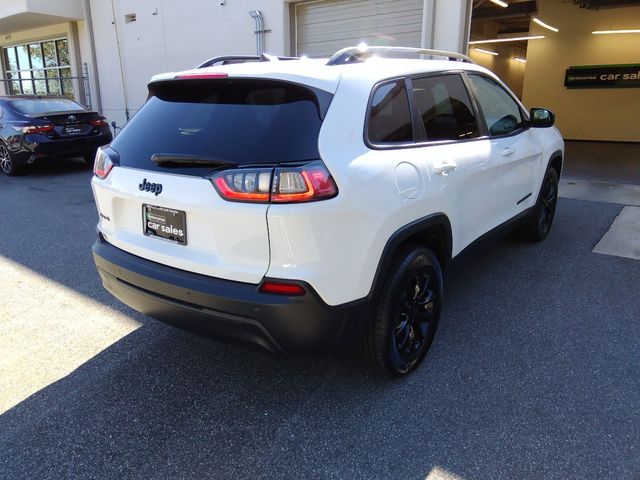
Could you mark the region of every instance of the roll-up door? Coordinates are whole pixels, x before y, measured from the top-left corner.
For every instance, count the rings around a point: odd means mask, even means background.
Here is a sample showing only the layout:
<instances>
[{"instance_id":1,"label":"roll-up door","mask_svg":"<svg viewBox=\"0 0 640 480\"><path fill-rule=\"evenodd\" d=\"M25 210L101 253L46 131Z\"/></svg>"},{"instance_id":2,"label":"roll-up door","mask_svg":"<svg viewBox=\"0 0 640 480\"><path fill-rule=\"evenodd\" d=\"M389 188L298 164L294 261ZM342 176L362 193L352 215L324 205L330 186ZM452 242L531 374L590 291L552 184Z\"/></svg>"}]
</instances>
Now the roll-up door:
<instances>
[{"instance_id":1,"label":"roll-up door","mask_svg":"<svg viewBox=\"0 0 640 480\"><path fill-rule=\"evenodd\" d=\"M369 45L382 45L420 47L424 0L321 0L309 2L300 2L295 5L295 45L297 55L306 55L310 57L329 56L342 48L365 42Z\"/></svg>"}]
</instances>

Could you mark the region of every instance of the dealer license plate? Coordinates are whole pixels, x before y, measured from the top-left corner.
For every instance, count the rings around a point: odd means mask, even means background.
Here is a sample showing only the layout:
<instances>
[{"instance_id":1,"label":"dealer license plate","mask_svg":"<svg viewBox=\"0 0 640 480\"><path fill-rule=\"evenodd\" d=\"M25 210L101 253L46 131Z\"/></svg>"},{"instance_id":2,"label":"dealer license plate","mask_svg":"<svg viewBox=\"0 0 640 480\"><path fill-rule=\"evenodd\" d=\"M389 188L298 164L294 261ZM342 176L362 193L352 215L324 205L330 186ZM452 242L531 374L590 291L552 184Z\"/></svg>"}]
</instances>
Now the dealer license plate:
<instances>
[{"instance_id":1,"label":"dealer license plate","mask_svg":"<svg viewBox=\"0 0 640 480\"><path fill-rule=\"evenodd\" d=\"M143 204L143 231L145 235L169 241L183 245L187 244L186 227L186 212L163 207L161 207Z\"/></svg>"}]
</instances>

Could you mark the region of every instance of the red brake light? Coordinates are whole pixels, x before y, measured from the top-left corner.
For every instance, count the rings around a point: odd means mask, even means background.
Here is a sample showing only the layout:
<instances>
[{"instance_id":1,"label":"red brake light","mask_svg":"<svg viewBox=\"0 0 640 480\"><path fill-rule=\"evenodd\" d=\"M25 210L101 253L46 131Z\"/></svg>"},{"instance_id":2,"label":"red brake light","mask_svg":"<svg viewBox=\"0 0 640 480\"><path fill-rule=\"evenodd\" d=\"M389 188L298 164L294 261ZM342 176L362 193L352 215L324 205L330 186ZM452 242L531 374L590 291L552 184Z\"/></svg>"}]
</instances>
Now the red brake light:
<instances>
[{"instance_id":1,"label":"red brake light","mask_svg":"<svg viewBox=\"0 0 640 480\"><path fill-rule=\"evenodd\" d=\"M20 127L22 132L25 134L31 134L46 133L51 131L54 127L54 125L53 125L47 124L49 125L44 125L30 126Z\"/></svg>"},{"instance_id":2,"label":"red brake light","mask_svg":"<svg viewBox=\"0 0 640 480\"><path fill-rule=\"evenodd\" d=\"M228 200L245 202L262 203L268 203L270 195L271 177L272 169L239 169L237 170L230 170L219 173L212 178L212 182L222 197Z\"/></svg>"},{"instance_id":3,"label":"red brake light","mask_svg":"<svg viewBox=\"0 0 640 480\"><path fill-rule=\"evenodd\" d=\"M228 170L215 174L211 180L219 194L226 200L259 203L296 203L314 201L332 198L338 194L337 187L330 174L321 161L316 161L303 166L290 167L282 166L274 168L253 168Z\"/></svg>"},{"instance_id":4,"label":"red brake light","mask_svg":"<svg viewBox=\"0 0 640 480\"><path fill-rule=\"evenodd\" d=\"M109 155L106 151L101 148L97 150L96 156L94 162L94 167L93 171L96 176L101 179L104 179L108 176L114 165L114 164Z\"/></svg>"},{"instance_id":5,"label":"red brake light","mask_svg":"<svg viewBox=\"0 0 640 480\"><path fill-rule=\"evenodd\" d=\"M330 174L322 162L315 162L301 167L293 168L283 167L276 169L276 179L271 197L271 201L275 203L304 202L330 198L334 197L337 193L337 188Z\"/></svg>"},{"instance_id":6,"label":"red brake light","mask_svg":"<svg viewBox=\"0 0 640 480\"><path fill-rule=\"evenodd\" d=\"M188 73L177 75L174 79L210 79L227 78L229 74L220 72L202 73L198 72L196 73Z\"/></svg>"},{"instance_id":7,"label":"red brake light","mask_svg":"<svg viewBox=\"0 0 640 480\"><path fill-rule=\"evenodd\" d=\"M108 124L108 122L103 119L100 119L96 120L89 120L88 123L93 126L107 126Z\"/></svg>"},{"instance_id":8,"label":"red brake light","mask_svg":"<svg viewBox=\"0 0 640 480\"><path fill-rule=\"evenodd\" d=\"M289 295L298 296L307 294L305 288L301 285L295 283L281 282L267 280L262 283L260 287L260 292L265 293L284 295Z\"/></svg>"}]
</instances>

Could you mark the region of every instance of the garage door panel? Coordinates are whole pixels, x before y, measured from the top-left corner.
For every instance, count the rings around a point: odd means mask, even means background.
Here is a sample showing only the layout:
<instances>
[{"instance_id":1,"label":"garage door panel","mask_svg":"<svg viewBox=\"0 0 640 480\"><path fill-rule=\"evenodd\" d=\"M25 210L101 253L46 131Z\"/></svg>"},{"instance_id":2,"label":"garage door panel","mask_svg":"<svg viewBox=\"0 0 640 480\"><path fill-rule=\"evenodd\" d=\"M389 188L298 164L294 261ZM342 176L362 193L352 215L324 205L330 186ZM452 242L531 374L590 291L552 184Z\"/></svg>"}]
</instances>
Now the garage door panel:
<instances>
[{"instance_id":1,"label":"garage door panel","mask_svg":"<svg viewBox=\"0 0 640 480\"><path fill-rule=\"evenodd\" d=\"M321 9L315 9L305 8L304 4L298 7L298 25L302 26L319 22L366 16L389 15L396 13L410 13L413 15L417 13L422 14L422 1L403 1L393 2L386 4L373 5L374 1L370 2L362 2L362 5L339 8L334 1L327 2L332 6Z\"/></svg>"},{"instance_id":2,"label":"garage door panel","mask_svg":"<svg viewBox=\"0 0 640 480\"><path fill-rule=\"evenodd\" d=\"M420 46L422 23L423 0L328 0L312 3L300 3L296 5L296 49L298 55L305 54L313 57L330 55L342 48L364 41L373 45Z\"/></svg>"},{"instance_id":3,"label":"garage door panel","mask_svg":"<svg viewBox=\"0 0 640 480\"><path fill-rule=\"evenodd\" d=\"M361 19L357 28L353 28L346 32L343 27L343 23L339 21L331 22L327 22L326 24L309 26L305 31L298 34L300 42L304 43L316 40L329 40L324 36L331 36L331 39L335 39L332 35L345 34L349 37L370 35L374 33L386 31L397 33L416 32L420 33L420 28L412 23L412 16L404 16L402 17Z\"/></svg>"}]
</instances>

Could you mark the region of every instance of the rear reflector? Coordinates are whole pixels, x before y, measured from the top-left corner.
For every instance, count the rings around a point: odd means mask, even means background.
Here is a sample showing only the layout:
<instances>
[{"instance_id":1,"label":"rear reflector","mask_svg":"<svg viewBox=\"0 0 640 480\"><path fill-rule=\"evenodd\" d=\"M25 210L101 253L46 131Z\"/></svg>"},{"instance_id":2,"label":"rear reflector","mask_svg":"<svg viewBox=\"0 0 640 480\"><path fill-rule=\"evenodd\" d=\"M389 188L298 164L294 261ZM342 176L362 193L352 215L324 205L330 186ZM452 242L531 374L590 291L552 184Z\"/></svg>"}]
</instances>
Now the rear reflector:
<instances>
[{"instance_id":1,"label":"rear reflector","mask_svg":"<svg viewBox=\"0 0 640 480\"><path fill-rule=\"evenodd\" d=\"M216 73L214 72L212 73L188 73L177 75L174 79L214 79L227 78L229 74L220 72Z\"/></svg>"},{"instance_id":2,"label":"rear reflector","mask_svg":"<svg viewBox=\"0 0 640 480\"><path fill-rule=\"evenodd\" d=\"M304 287L298 284L292 283L288 283L272 281L264 281L260 287L260 292L265 293L284 295L289 295L296 296L305 295L306 291Z\"/></svg>"}]
</instances>

